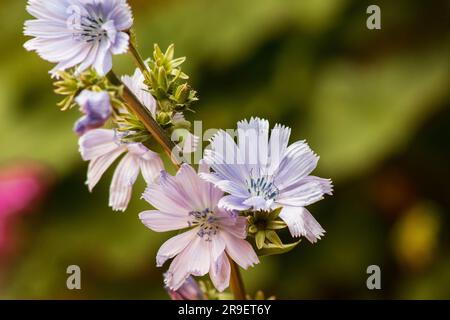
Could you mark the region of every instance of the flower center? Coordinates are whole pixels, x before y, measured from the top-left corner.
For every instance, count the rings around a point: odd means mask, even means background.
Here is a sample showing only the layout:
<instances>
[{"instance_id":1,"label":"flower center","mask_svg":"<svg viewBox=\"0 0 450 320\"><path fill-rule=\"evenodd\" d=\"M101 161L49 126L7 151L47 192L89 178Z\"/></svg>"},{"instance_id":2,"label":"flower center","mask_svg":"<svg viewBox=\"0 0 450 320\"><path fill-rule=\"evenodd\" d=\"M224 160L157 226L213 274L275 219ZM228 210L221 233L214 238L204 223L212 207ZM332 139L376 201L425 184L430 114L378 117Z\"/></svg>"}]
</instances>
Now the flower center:
<instances>
[{"instance_id":1,"label":"flower center","mask_svg":"<svg viewBox=\"0 0 450 320\"><path fill-rule=\"evenodd\" d=\"M270 200L275 198L279 193L278 189L273 182L271 176L263 176L259 177L252 177L247 180L247 191L253 196L257 196L262 197L266 200Z\"/></svg>"},{"instance_id":2,"label":"flower center","mask_svg":"<svg viewBox=\"0 0 450 320\"><path fill-rule=\"evenodd\" d=\"M105 23L104 19L100 16L95 13L91 13L90 15L82 16L71 23L71 28L73 32L73 36L76 40L81 41L89 42L99 41L104 38L108 35L107 31L103 27Z\"/></svg>"},{"instance_id":3,"label":"flower center","mask_svg":"<svg viewBox=\"0 0 450 320\"><path fill-rule=\"evenodd\" d=\"M218 219L210 209L206 208L205 210L201 211L193 211L189 212L189 216L191 216L191 220L188 223L190 227L197 226L199 227L199 231L196 234L207 241L211 241L212 236L216 235L219 228L218 223Z\"/></svg>"}]
</instances>

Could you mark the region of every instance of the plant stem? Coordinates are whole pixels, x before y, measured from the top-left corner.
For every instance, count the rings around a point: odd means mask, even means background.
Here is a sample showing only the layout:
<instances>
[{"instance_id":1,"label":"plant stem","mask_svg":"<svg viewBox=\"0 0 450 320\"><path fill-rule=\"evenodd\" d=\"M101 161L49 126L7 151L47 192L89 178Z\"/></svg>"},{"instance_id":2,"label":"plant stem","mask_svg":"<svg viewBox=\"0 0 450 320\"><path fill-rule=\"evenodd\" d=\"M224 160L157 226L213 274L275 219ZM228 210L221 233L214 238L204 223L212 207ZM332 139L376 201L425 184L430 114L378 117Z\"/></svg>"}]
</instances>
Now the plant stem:
<instances>
[{"instance_id":1,"label":"plant stem","mask_svg":"<svg viewBox=\"0 0 450 320\"><path fill-rule=\"evenodd\" d=\"M231 267L230 282L231 289L233 293L235 301L236 300L246 300L246 294L244 285L240 271L239 266L232 259L228 259L230 260Z\"/></svg>"},{"instance_id":2,"label":"plant stem","mask_svg":"<svg viewBox=\"0 0 450 320\"><path fill-rule=\"evenodd\" d=\"M179 161L175 158L174 154L180 154L180 148L171 140L167 134L156 121L152 116L147 108L141 104L141 103L129 88L123 84L119 78L111 71L107 76L110 82L115 85L119 86L123 86L123 96L126 101L128 106L131 110L138 118L156 141L162 146L164 150L171 160L174 165L178 168L180 165Z\"/></svg>"},{"instance_id":3,"label":"plant stem","mask_svg":"<svg viewBox=\"0 0 450 320\"><path fill-rule=\"evenodd\" d=\"M130 41L129 47L129 51L132 56L134 61L137 66L142 72L145 75L144 71L148 71L147 65L145 63L143 59L139 53L133 41Z\"/></svg>"}]
</instances>

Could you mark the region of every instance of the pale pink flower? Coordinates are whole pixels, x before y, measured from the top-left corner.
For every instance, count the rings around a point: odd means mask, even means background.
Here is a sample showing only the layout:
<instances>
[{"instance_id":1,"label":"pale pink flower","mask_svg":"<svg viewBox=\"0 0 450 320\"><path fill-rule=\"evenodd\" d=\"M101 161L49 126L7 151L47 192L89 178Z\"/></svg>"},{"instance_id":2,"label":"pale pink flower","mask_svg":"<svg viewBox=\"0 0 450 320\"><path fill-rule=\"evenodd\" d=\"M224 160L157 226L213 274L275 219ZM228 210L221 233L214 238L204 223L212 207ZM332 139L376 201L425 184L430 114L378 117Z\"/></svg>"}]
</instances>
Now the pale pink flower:
<instances>
[{"instance_id":1,"label":"pale pink flower","mask_svg":"<svg viewBox=\"0 0 450 320\"><path fill-rule=\"evenodd\" d=\"M224 193L212 184L201 179L190 165L183 164L175 177L163 171L157 183L150 184L143 195L144 199L157 209L141 212L139 216L143 223L152 230L159 232L175 230L184 230L183 232L165 242L158 251L156 259L158 266L162 266L169 258L174 258L168 270L165 283L172 290L178 290L190 275L203 276L209 272L210 277L217 290L222 291L229 286L230 266L229 257L244 269L260 262L252 247L246 240L246 218L239 216L234 212L221 209L217 205ZM203 173L206 169L202 164L200 169Z\"/></svg>"},{"instance_id":2,"label":"pale pink flower","mask_svg":"<svg viewBox=\"0 0 450 320\"><path fill-rule=\"evenodd\" d=\"M147 183L153 182L163 168L163 164L160 155L148 149L140 143L123 143L115 130L105 129L94 129L83 135L79 140L80 152L84 161L89 161L86 184L91 192L104 173L120 155L126 153L119 163L115 170L110 188L109 204L114 210L125 211L131 198L132 188L140 172Z\"/></svg>"}]
</instances>

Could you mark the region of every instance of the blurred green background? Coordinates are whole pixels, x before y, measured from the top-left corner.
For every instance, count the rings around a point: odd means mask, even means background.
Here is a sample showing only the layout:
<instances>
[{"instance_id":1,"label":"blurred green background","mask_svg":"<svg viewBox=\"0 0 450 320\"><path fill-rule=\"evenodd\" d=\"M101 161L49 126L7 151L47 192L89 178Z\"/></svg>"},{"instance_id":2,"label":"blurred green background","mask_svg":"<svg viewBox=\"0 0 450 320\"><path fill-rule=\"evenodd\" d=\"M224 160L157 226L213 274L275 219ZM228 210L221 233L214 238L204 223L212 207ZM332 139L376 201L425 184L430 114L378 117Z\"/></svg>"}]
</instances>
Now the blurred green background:
<instances>
[{"instance_id":1,"label":"blurred green background","mask_svg":"<svg viewBox=\"0 0 450 320\"><path fill-rule=\"evenodd\" d=\"M237 121L252 116L269 118L272 124L280 122L293 127L292 140L306 139L321 158L316 174L334 179L335 195L311 206L310 210L328 233L314 246L305 241L288 254L263 258L262 263L244 274L249 293L261 289L282 299L341 298L395 299L416 298L450 298L450 165L450 92L450 2L443 1L257 0L135 0L130 2L135 14L135 26L141 53L149 57L155 41L165 48L171 43L176 43L176 54L189 57L184 67L201 97L194 114L188 115L191 120L203 120L203 128L234 128ZM168 298L162 286L162 270L155 267L155 253L169 234L157 234L145 228L136 215L149 206L138 198L145 185L141 179L135 187L132 203L125 213L113 213L107 206L111 169L91 195L84 185L87 165L78 154L77 138L72 131L73 122L80 116L76 110L61 113L55 104L60 97L53 94L52 81L47 73L51 65L23 49L22 23L31 17L25 13L25 0L2 0L0 17L0 169L25 161L45 165L53 182L45 199L28 214L16 219L11 227L13 238L7 253L0 254L0 298L137 299ZM66 287L66 267L73 263L82 268L82 291L69 291ZM382 30L368 30L366 8L370 3L381 6ZM382 273L382 290L368 290L366 268L373 264L379 265ZM115 68L118 73L130 73L134 70L129 56L116 57Z\"/></svg>"}]
</instances>

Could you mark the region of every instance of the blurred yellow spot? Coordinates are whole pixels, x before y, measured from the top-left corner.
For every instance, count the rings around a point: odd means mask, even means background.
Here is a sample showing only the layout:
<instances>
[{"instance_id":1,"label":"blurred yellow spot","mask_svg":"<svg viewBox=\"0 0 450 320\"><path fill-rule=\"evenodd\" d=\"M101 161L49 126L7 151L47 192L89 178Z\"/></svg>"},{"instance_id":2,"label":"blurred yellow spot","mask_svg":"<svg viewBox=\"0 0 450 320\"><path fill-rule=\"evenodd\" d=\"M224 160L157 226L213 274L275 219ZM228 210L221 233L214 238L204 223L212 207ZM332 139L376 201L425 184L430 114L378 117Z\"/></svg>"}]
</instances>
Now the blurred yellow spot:
<instances>
[{"instance_id":1,"label":"blurred yellow spot","mask_svg":"<svg viewBox=\"0 0 450 320\"><path fill-rule=\"evenodd\" d=\"M392 231L393 247L394 253L399 263L403 266L414 271L421 270L429 265L433 260L438 243L438 238L440 226L440 222L437 210L430 203L419 203L405 213L400 219L394 227Z\"/></svg>"}]
</instances>

